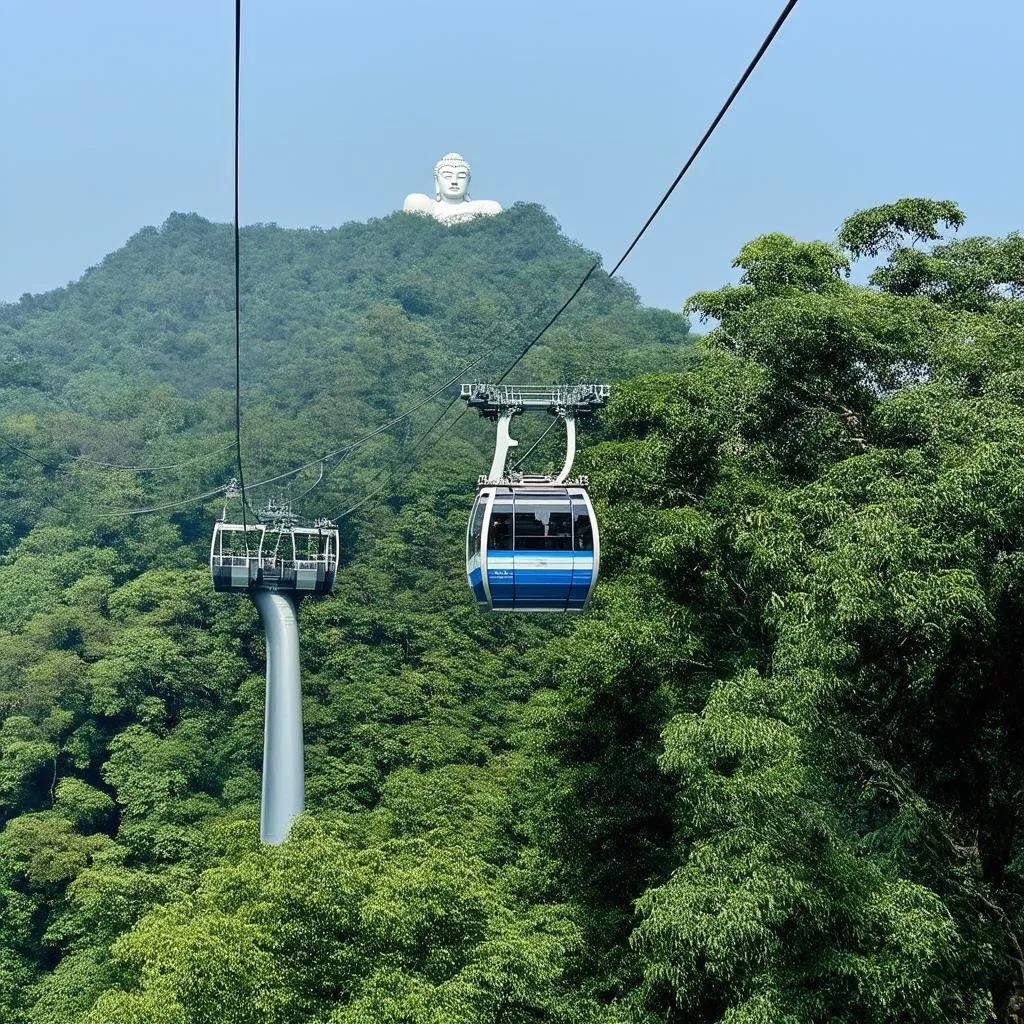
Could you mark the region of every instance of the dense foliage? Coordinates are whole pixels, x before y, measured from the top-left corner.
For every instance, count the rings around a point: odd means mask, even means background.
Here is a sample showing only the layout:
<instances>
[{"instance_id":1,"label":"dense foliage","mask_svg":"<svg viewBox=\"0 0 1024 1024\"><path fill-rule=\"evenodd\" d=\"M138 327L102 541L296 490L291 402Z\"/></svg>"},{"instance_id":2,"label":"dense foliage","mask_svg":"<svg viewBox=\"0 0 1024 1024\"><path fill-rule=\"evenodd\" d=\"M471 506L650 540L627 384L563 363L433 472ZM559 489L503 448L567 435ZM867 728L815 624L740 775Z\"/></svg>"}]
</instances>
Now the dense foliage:
<instances>
[{"instance_id":1,"label":"dense foliage","mask_svg":"<svg viewBox=\"0 0 1024 1024\"><path fill-rule=\"evenodd\" d=\"M472 608L458 565L470 484L488 456L488 426L466 417L417 448L436 408L425 406L409 425L325 466L325 479L299 504L333 513L388 485L344 522L346 561L333 597L302 608L309 812L278 849L257 844L263 653L252 607L208 588L202 550L219 499L136 517L98 518L111 509L171 503L217 487L233 472L231 405L230 238L225 228L180 215L139 235L73 287L0 309L0 826L0 1019L17 1024L220 1024L230 1022L581 1024L1011 1021L1024 1014L1021 685L1024 632L1024 245L1019 238L943 238L965 222L955 203L908 199L851 216L832 245L767 234L742 249L739 284L693 297L688 310L715 323L696 353L682 316L641 308L628 288L604 277L526 359L522 379L624 378L582 457L602 518L603 581L582 619L483 617ZM507 363L589 264L536 207L450 229L405 216L323 232L256 227L245 232L245 453L250 480L273 476L380 424L484 351L480 376ZM882 255L865 288L849 283L851 260ZM101 469L95 462L183 466L151 475ZM318 465L283 483L297 498L321 473Z\"/></svg>"},{"instance_id":2,"label":"dense foliage","mask_svg":"<svg viewBox=\"0 0 1024 1024\"><path fill-rule=\"evenodd\" d=\"M593 261L535 207L517 207L498 218L451 228L403 215L326 232L254 227L243 231L243 448L249 485L313 460L307 471L249 493L254 502L283 493L309 515L334 514L385 488L343 523L345 563L332 599L302 607L308 805L313 812L282 859L257 844L263 696L263 645L250 603L212 593L205 566L210 526L224 498L176 506L234 476L231 229L181 214L140 234L68 288L0 308L0 551L0 1021L267 1019L377 1019L386 1011L468 1020L503 1002L567 1014L573 1001L565 978L580 949L579 925L536 878L511 798L522 770L512 754L535 679L532 662L558 622L489 620L472 607L461 575L461 544L476 477L489 463L494 428L454 409L429 444L420 444L449 394L342 459L314 460L410 408L478 355L474 376L485 377L509 364ZM520 372L535 381L621 376L685 364L690 346L685 317L641 307L629 287L597 274L593 288L530 353ZM152 473L111 471L95 464L176 467ZM561 458L547 441L534 455L538 467ZM168 505L149 516L108 516L111 511ZM526 422L524 447L547 425ZM269 915L258 929L238 925L253 914ZM266 966L294 960L294 975ZM307 876L314 863L324 882L318 889Z\"/></svg>"}]
</instances>

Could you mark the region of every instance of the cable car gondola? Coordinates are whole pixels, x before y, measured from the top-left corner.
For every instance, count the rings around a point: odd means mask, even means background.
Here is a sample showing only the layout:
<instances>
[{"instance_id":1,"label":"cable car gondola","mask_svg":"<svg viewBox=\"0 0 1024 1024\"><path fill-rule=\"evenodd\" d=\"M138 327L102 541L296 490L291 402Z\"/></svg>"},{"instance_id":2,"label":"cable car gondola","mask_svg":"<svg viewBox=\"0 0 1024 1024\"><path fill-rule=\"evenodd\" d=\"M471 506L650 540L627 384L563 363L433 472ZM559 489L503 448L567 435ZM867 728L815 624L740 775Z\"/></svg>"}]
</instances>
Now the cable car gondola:
<instances>
[{"instance_id":1,"label":"cable car gondola","mask_svg":"<svg viewBox=\"0 0 1024 1024\"><path fill-rule=\"evenodd\" d=\"M266 683L264 748L260 829L261 841L274 845L285 842L292 822L305 808L304 759L298 605L303 599L332 593L339 560L339 530L327 519L319 519L311 526L301 526L289 504L271 501L255 513L256 521L249 521L243 510L243 523L227 521L227 500L220 520L215 523L210 550L210 572L215 591L246 593L257 606L266 638ZM227 490L227 499L239 496L234 480Z\"/></svg>"},{"instance_id":2,"label":"cable car gondola","mask_svg":"<svg viewBox=\"0 0 1024 1024\"><path fill-rule=\"evenodd\" d=\"M593 411L608 401L608 385L546 388L464 384L461 395L483 415L498 421L495 457L488 476L480 478L467 532L466 567L470 588L479 607L489 611L570 613L583 611L598 577L600 554L599 530L584 478L568 479L575 453L575 417ZM556 477L505 474L508 450L519 443L508 436L512 417L527 408L543 408L565 420L568 450L562 472Z\"/></svg>"},{"instance_id":3,"label":"cable car gondola","mask_svg":"<svg viewBox=\"0 0 1024 1024\"><path fill-rule=\"evenodd\" d=\"M215 524L210 550L210 570L214 589L220 591L248 591L260 589L289 593L298 598L330 594L333 589L339 555L339 536L337 528L326 520L317 522L311 527L298 526L298 519L287 505L271 503L257 513L257 521L246 525L228 522L223 518Z\"/></svg>"},{"instance_id":4,"label":"cable car gondola","mask_svg":"<svg viewBox=\"0 0 1024 1024\"><path fill-rule=\"evenodd\" d=\"M594 513L587 491L581 486L539 488L534 482L483 488L477 494L467 538L467 576L476 601L482 609L501 611L582 612L598 575L599 543Z\"/></svg>"}]
</instances>

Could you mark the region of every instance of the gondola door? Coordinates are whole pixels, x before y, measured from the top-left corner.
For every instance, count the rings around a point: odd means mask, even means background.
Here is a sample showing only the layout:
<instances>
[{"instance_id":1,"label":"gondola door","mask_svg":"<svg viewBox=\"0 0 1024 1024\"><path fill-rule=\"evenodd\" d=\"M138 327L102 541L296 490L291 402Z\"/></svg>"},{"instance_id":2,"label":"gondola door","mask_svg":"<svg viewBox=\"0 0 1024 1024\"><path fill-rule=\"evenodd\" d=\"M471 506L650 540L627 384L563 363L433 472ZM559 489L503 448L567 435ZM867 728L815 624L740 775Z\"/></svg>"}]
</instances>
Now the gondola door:
<instances>
[{"instance_id":1,"label":"gondola door","mask_svg":"<svg viewBox=\"0 0 1024 1024\"><path fill-rule=\"evenodd\" d=\"M573 558L571 524L571 503L564 489L553 489L545 492L518 492L515 496L514 529L515 603L516 610L564 612L571 587L573 572Z\"/></svg>"},{"instance_id":2,"label":"gondola door","mask_svg":"<svg viewBox=\"0 0 1024 1024\"><path fill-rule=\"evenodd\" d=\"M589 498L585 491L579 490L572 494L573 522L573 567L572 578L567 605L567 611L583 611L597 577L599 562L599 545L596 520Z\"/></svg>"},{"instance_id":3,"label":"gondola door","mask_svg":"<svg viewBox=\"0 0 1024 1024\"><path fill-rule=\"evenodd\" d=\"M513 496L509 493L503 494L498 492L489 507L485 521L482 541L486 545L484 563L486 567L487 588L489 592L490 606L493 610L516 610L516 600L514 578L513 524Z\"/></svg>"},{"instance_id":4,"label":"gondola door","mask_svg":"<svg viewBox=\"0 0 1024 1024\"><path fill-rule=\"evenodd\" d=\"M483 491L478 493L471 516L467 534L466 553L466 569L468 581L478 606L484 609L490 608L485 574L486 570L484 558L485 553L483 532L488 506L492 492Z\"/></svg>"}]
</instances>

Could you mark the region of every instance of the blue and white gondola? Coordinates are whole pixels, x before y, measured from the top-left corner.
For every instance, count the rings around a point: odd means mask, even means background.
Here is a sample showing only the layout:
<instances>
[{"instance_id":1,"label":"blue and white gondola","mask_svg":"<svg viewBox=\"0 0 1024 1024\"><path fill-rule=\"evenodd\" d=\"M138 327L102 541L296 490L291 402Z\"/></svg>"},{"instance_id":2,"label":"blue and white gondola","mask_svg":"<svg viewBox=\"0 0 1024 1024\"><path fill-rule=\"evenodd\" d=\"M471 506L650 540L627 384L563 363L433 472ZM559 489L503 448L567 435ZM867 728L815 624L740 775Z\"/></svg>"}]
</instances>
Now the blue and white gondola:
<instances>
[{"instance_id":1,"label":"blue and white gondola","mask_svg":"<svg viewBox=\"0 0 1024 1024\"><path fill-rule=\"evenodd\" d=\"M598 578L600 548L596 517L586 488L577 485L533 484L484 486L478 491L467 534L467 578L478 606L485 610L519 612L582 612Z\"/></svg>"}]
</instances>

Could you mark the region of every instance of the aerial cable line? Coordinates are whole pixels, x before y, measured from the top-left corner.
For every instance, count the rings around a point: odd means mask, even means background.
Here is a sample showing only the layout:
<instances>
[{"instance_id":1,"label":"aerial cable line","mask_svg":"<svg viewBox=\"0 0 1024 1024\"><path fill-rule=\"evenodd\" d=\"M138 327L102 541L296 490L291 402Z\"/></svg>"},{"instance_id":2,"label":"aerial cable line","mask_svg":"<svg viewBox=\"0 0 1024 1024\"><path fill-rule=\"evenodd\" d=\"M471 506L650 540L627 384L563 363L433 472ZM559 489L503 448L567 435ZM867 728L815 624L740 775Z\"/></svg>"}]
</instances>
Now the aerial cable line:
<instances>
[{"instance_id":1,"label":"aerial cable line","mask_svg":"<svg viewBox=\"0 0 1024 1024\"><path fill-rule=\"evenodd\" d=\"M130 466L102 463L83 457L69 456L69 461L91 464L99 468L115 471L152 472L179 468L206 456L219 453L232 447L236 449L237 465L242 496L243 526L247 531L245 485L241 450L240 411L240 280L239 207L239 135L240 77L241 0L236 0L235 9L234 144L234 286L235 310L235 440L219 449L170 465L154 467ZM228 485L224 485L204 494L180 501L139 509L123 510L89 516L86 518L101 518L147 514L197 502L228 490ZM0 440L8 447L46 469L58 471L62 465L47 462L0 436ZM67 514L66 510L47 502L50 507Z\"/></svg>"},{"instance_id":2,"label":"aerial cable line","mask_svg":"<svg viewBox=\"0 0 1024 1024\"><path fill-rule=\"evenodd\" d=\"M329 518L335 524L361 507L368 501L385 490L390 484L394 475L394 469L389 473L387 468L381 467L368 483L371 487L383 476L388 475L383 483L368 494L361 500ZM416 443L404 458L397 460L392 464L407 463L424 444L433 430L451 409L457 399L453 399L420 436Z\"/></svg>"},{"instance_id":3,"label":"aerial cable line","mask_svg":"<svg viewBox=\"0 0 1024 1024\"><path fill-rule=\"evenodd\" d=\"M320 471L316 480L308 487L296 496L289 499L293 505L310 493L324 481L331 472L339 466L347 459L350 452L345 452L334 464L321 463Z\"/></svg>"},{"instance_id":4,"label":"aerial cable line","mask_svg":"<svg viewBox=\"0 0 1024 1024\"><path fill-rule=\"evenodd\" d=\"M523 358L555 323L580 293L590 278L600 265L600 261L593 263L575 289L558 310L545 325L528 343L516 357L514 361L505 369L495 382L499 384L503 382L505 378Z\"/></svg>"},{"instance_id":5,"label":"aerial cable line","mask_svg":"<svg viewBox=\"0 0 1024 1024\"><path fill-rule=\"evenodd\" d=\"M248 504L241 449L240 364L240 245L239 216L239 140L241 0L235 2L234 165L234 225L235 361L235 442L208 454L215 454L235 446L242 500L243 526L247 530L246 511ZM720 123L796 5L797 0L789 0L726 100L682 168L630 244L608 274L609 279L616 274L665 205ZM434 399L483 360L482 354L464 366L456 375L404 413L360 438L296 468L252 485L258 487L282 480L314 465L321 464L321 472L313 488L323 479L323 460L347 453L407 419L421 407ZM599 266L599 261L592 264L568 298L497 379L499 384L558 320L580 293ZM112 516L139 515L200 501L229 489L223 486L205 494L184 500L143 509L126 510L105 514ZM178 468L205 456L197 456L183 462L161 467L133 467L99 463L80 457L71 457L72 461L90 463L104 469L140 472L150 472ZM45 468L56 471L60 466L42 460L4 438L0 438L8 447ZM414 454L458 399L453 398L412 449ZM337 519L348 515L384 487L340 514ZM460 415L445 431L454 426Z\"/></svg>"},{"instance_id":6,"label":"aerial cable line","mask_svg":"<svg viewBox=\"0 0 1024 1024\"><path fill-rule=\"evenodd\" d=\"M273 477L249 485L249 490L279 481L335 456L346 455L355 448L378 436L397 423L407 419L421 407L434 399L484 358L482 356L466 366L429 395L404 413L356 440L299 467ZM120 517L147 514L200 501L229 490L231 485L225 484L211 491L176 502L135 509L127 509L96 515L90 518ZM0 440L16 451L48 469L57 470L59 466L44 462L0 436ZM455 403L458 398L453 398L429 429L433 428ZM245 508L254 509L243 496L243 525ZM50 507L69 515L68 511L50 503ZM318 485L324 476L322 472L313 486ZM237 442L232 442L221 451L235 446ZM311 486L298 497L303 496L311 491Z\"/></svg>"},{"instance_id":7,"label":"aerial cable line","mask_svg":"<svg viewBox=\"0 0 1024 1024\"><path fill-rule=\"evenodd\" d=\"M145 508L119 510L110 512L87 515L83 518L96 519L117 518L149 514L174 508L178 508L209 499L223 493L228 490L228 485L221 485L202 494L172 502L165 503Z\"/></svg>"},{"instance_id":8,"label":"aerial cable line","mask_svg":"<svg viewBox=\"0 0 1024 1024\"><path fill-rule=\"evenodd\" d=\"M81 456L67 456L68 460L106 470L143 473L165 471L177 469L207 457L222 453L236 446L237 441L232 441L220 447L191 457L176 463L156 466L139 466L105 463Z\"/></svg>"},{"instance_id":9,"label":"aerial cable line","mask_svg":"<svg viewBox=\"0 0 1024 1024\"><path fill-rule=\"evenodd\" d=\"M797 0L789 0L725 101L679 172L629 245L608 274L609 279L614 277L665 205L703 149L766 52L796 5ZM501 384L508 375L559 319L581 292L600 265L600 261L596 261L589 268L574 290L549 320L530 340L506 369L497 378L495 383ZM335 517L341 519L363 505L371 497L383 490L388 485L386 480L384 485L362 501ZM452 405L449 405L423 436L426 437ZM453 427L458 418L447 427L445 433Z\"/></svg>"},{"instance_id":10,"label":"aerial cable line","mask_svg":"<svg viewBox=\"0 0 1024 1024\"><path fill-rule=\"evenodd\" d=\"M447 414L457 399L454 399L423 433L404 461L409 466L398 480L399 485L410 475L415 466L414 462L410 463L417 450L422 447L434 429ZM389 478L358 502L332 518L332 521L336 523L362 507L373 498L385 491L395 478L393 472ZM540 445L559 421L556 417L525 454L509 470L513 471L523 464ZM467 412L467 407L445 427L441 436L448 433ZM382 476L385 470L380 470L370 482L371 486Z\"/></svg>"},{"instance_id":11,"label":"aerial cable line","mask_svg":"<svg viewBox=\"0 0 1024 1024\"><path fill-rule=\"evenodd\" d=\"M387 489L392 482L390 476L378 487L369 493L360 501L334 516L330 520L335 526L343 519L360 508L373 498ZM371 484L377 480L381 476L384 471L382 470L371 480Z\"/></svg>"},{"instance_id":12,"label":"aerial cable line","mask_svg":"<svg viewBox=\"0 0 1024 1024\"><path fill-rule=\"evenodd\" d=\"M293 502L297 502L306 495L310 493L314 489L323 481L325 474L325 464L321 461L319 474L316 480L308 487L298 495L290 500Z\"/></svg>"},{"instance_id":13,"label":"aerial cable line","mask_svg":"<svg viewBox=\"0 0 1024 1024\"><path fill-rule=\"evenodd\" d=\"M615 275L666 203L717 127L774 39L796 4L798 0L789 0L730 94L690 156L639 232L610 272L610 277Z\"/></svg>"},{"instance_id":14,"label":"aerial cable line","mask_svg":"<svg viewBox=\"0 0 1024 1024\"><path fill-rule=\"evenodd\" d=\"M410 475L415 466L415 454L426 442L433 431L446 416L458 399L456 396L448 403L444 409L425 430L401 462L407 466L406 470L398 480L400 484ZM381 485L368 494L358 502L330 518L335 524L365 505L370 500L383 492L391 485L396 475L394 471L387 476ZM459 414L442 432L442 436L454 427L469 408L462 410ZM370 481L370 487L385 474L386 470L382 467Z\"/></svg>"},{"instance_id":15,"label":"aerial cable line","mask_svg":"<svg viewBox=\"0 0 1024 1024\"><path fill-rule=\"evenodd\" d=\"M345 456L354 449L385 433L393 427L409 419L421 408L431 402L482 362L491 353L485 352L472 359L442 384L402 413L364 435L335 449L323 453L311 460L284 472L257 482L248 484L247 490L251 490L281 481L339 455ZM455 395L438 418L442 419L458 400L459 396ZM600 265L595 263L588 273L587 278Z\"/></svg>"},{"instance_id":16,"label":"aerial cable line","mask_svg":"<svg viewBox=\"0 0 1024 1024\"><path fill-rule=\"evenodd\" d=\"M398 482L403 482L416 466L412 461L415 454L426 442L432 432L452 408L456 397L441 413L422 434L403 461L409 466ZM381 485L358 502L332 518L332 521L337 522L362 507L371 499L384 491L392 481L394 474ZM554 418L551 423L521 459L511 467L514 472L537 448L559 421ZM442 432L442 436L451 430L469 409L464 409ZM372 486L385 472L382 468L369 482Z\"/></svg>"},{"instance_id":17,"label":"aerial cable line","mask_svg":"<svg viewBox=\"0 0 1024 1024\"><path fill-rule=\"evenodd\" d=\"M45 498L40 499L45 506L72 518L93 520L128 517L148 514L169 509L179 508L207 500L218 495L226 492L230 489L230 485L221 485L201 494L178 500L147 507L116 510L103 513L82 513L77 511L73 512L54 503Z\"/></svg>"},{"instance_id":18,"label":"aerial cable line","mask_svg":"<svg viewBox=\"0 0 1024 1024\"><path fill-rule=\"evenodd\" d=\"M243 529L247 532L246 499L241 446L240 369L240 242L239 219L239 144L241 0L235 1L234 98L234 218L233 229L234 251L235 345L235 446L242 501ZM104 518L148 514L197 502L228 490L228 485L223 485L207 493L177 502L163 504L141 509L125 510L93 515L87 518ZM38 463L52 469L58 468L45 463L13 445L8 445ZM54 505L60 511L66 511Z\"/></svg>"},{"instance_id":19,"label":"aerial cable line","mask_svg":"<svg viewBox=\"0 0 1024 1024\"><path fill-rule=\"evenodd\" d=\"M324 477L323 463L339 455L345 457L352 451L386 432L399 423L407 420L421 408L435 399L483 361L489 353L485 352L465 364L452 376L407 410L371 431L340 447L324 453L312 460L285 472L247 485L246 490L250 491L286 479L314 466L321 465L321 470L316 482L297 497L303 497L316 487ZM182 501L137 509L126 509L92 517L98 518L147 514L200 501L229 490L230 485L222 485L214 490ZM427 428L413 447L409 455L415 454L440 422L445 418L458 399L457 395L452 397L441 412ZM239 408L237 404L238 365L237 296L236 291L236 440L210 454L215 454L235 446L240 460ZM383 485L358 503L330 519L335 520L345 517L388 486L388 480ZM47 468L56 470L61 467L43 462L9 442L5 442L11 447ZM242 498L244 527L246 507L255 512L243 489ZM444 431L450 430L464 414L464 410ZM382 468L371 480L371 485L385 473ZM54 509L70 514L53 504Z\"/></svg>"},{"instance_id":20,"label":"aerial cable line","mask_svg":"<svg viewBox=\"0 0 1024 1024\"><path fill-rule=\"evenodd\" d=\"M46 499L42 499L45 505L65 515L91 519L98 519L146 514L171 508L179 507L201 501L228 490L231 485L221 485L213 490L181 500L144 508L117 510L108 513L88 514L73 513ZM0 441L10 449L20 454L48 470L59 471L63 466L43 461L0 435ZM220 452L234 446L233 442L216 451ZM177 465L184 465L196 461L197 457Z\"/></svg>"},{"instance_id":21,"label":"aerial cable line","mask_svg":"<svg viewBox=\"0 0 1024 1024\"><path fill-rule=\"evenodd\" d=\"M609 273L609 279L616 274L665 205L715 131L796 5L797 0L789 0L695 148L635 237ZM243 522L247 503L242 463L240 424L240 338L239 305L240 283L239 273L238 154L240 35L241 0L236 0L235 99L235 220L234 224L235 264L236 451L243 502ZM486 358L484 353L468 363L452 378L405 412L360 438L291 470L251 485L257 487L276 482L340 454L347 453L407 419L420 408L430 402ZM597 261L592 264L571 294L541 329L536 333L497 379L495 383L501 383L515 367L554 325L577 297L601 264ZM414 453L458 399L454 397L413 448ZM369 497L339 514L336 519L345 517L367 501ZM454 426L461 414L446 430Z\"/></svg>"},{"instance_id":22,"label":"aerial cable line","mask_svg":"<svg viewBox=\"0 0 1024 1024\"><path fill-rule=\"evenodd\" d=\"M482 361L488 353L484 353L467 364L444 385L422 400L404 414L366 437L374 436L403 419L407 418L419 408L426 404ZM405 458L396 461L405 462L422 446L436 427L446 416L459 399L460 395L455 395L421 435L419 439ZM344 518L361 507L369 500L387 488L389 482L387 479L383 485L377 488L354 505L329 518L334 522ZM443 430L442 435L452 429L465 413L465 409ZM371 486L387 471L381 468L370 481ZM595 263L590 269L579 287L583 285L599 264ZM408 476L413 467L410 466L408 471L400 477L400 482ZM504 378L508 371L507 369L499 380ZM572 298L580 291L578 287Z\"/></svg>"},{"instance_id":23,"label":"aerial cable line","mask_svg":"<svg viewBox=\"0 0 1024 1024\"><path fill-rule=\"evenodd\" d=\"M180 468L208 457L219 454L234 447L236 442L232 441L225 445L207 452L203 452L175 463L153 466L146 466L119 464L101 462L85 456L64 455L64 462L51 462L40 458L17 445L1 434L0 441L8 447L47 469L58 471L73 463L80 464L110 471L116 471L144 473L166 471Z\"/></svg>"},{"instance_id":24,"label":"aerial cable line","mask_svg":"<svg viewBox=\"0 0 1024 1024\"><path fill-rule=\"evenodd\" d=\"M271 478L250 485L250 489L278 481L335 456L341 454L346 455L355 448L384 433L392 427L408 419L421 408L431 402L483 361L489 353L484 352L467 363L453 376L444 383L403 413L365 435L335 450L325 453L318 458ZM455 395L426 430L412 450L414 453L422 444L426 438L457 402L460 396ZM365 502L361 502L356 506L329 519L333 520L346 515ZM384 473L383 468L371 479L371 485ZM452 422L452 426L461 418L461 414Z\"/></svg>"},{"instance_id":25,"label":"aerial cable line","mask_svg":"<svg viewBox=\"0 0 1024 1024\"><path fill-rule=\"evenodd\" d=\"M406 413L387 424L373 434L379 433L400 420L406 418L422 406L426 404L482 361L488 353L484 353L467 364L448 382L416 405ZM576 289L558 312L528 346L499 377L497 383L501 382L532 345L551 325L576 296L599 265L594 263ZM397 461L404 463L421 448L435 428L446 416L459 399L460 395L455 395L421 435L419 439L405 458ZM336 515L329 517L335 523L362 507L368 501L386 489L394 475L393 473L384 483L358 502ZM465 408L442 432L442 436L454 427L467 410ZM370 481L370 485L376 482L386 471L382 468ZM414 466L410 465L398 482L403 482L410 474Z\"/></svg>"},{"instance_id":26,"label":"aerial cable line","mask_svg":"<svg viewBox=\"0 0 1024 1024\"><path fill-rule=\"evenodd\" d=\"M484 352L467 363L446 381L404 412L364 435L336 449L324 453L309 461L275 476L247 485L250 490L283 480L313 466L339 455L345 456L354 449L381 435L396 425L409 419L421 408L431 402L482 362L490 353ZM450 401L443 412L429 429L442 419L459 399L457 394Z\"/></svg>"},{"instance_id":27,"label":"aerial cable line","mask_svg":"<svg viewBox=\"0 0 1024 1024\"><path fill-rule=\"evenodd\" d=\"M486 357L486 352L463 366L458 372L407 410L366 434L336 449L329 451L306 463L277 475L249 485L250 490L279 481L336 456L345 454L379 436L399 423L409 419L418 410L432 401L457 382ZM445 414L459 398L455 396L445 409Z\"/></svg>"},{"instance_id":28,"label":"aerial cable line","mask_svg":"<svg viewBox=\"0 0 1024 1024\"><path fill-rule=\"evenodd\" d=\"M798 0L788 0L785 6L754 56L685 163L673 181L630 244L608 274L609 279L614 277L665 205L708 141L755 69L795 6ZM507 375L555 323L579 294L600 264L595 263L588 271L572 294L536 336L526 345L517 358L495 382L500 384Z\"/></svg>"},{"instance_id":29,"label":"aerial cable line","mask_svg":"<svg viewBox=\"0 0 1024 1024\"><path fill-rule=\"evenodd\" d=\"M238 476L241 493L244 536L248 536L246 512L247 503L241 445L240 368L240 241L239 218L239 126L240 90L241 0L236 0L235 6L234 125L234 218L233 229L234 251L235 348L235 439Z\"/></svg>"},{"instance_id":30,"label":"aerial cable line","mask_svg":"<svg viewBox=\"0 0 1024 1024\"><path fill-rule=\"evenodd\" d=\"M2 436L0 436L0 441L11 450L25 457L46 469L54 471L58 471L60 466L44 461Z\"/></svg>"},{"instance_id":31,"label":"aerial cable line","mask_svg":"<svg viewBox=\"0 0 1024 1024\"><path fill-rule=\"evenodd\" d=\"M559 421L556 416L540 436L521 458L513 465L510 468L509 473L513 472L527 460L532 453L536 450Z\"/></svg>"},{"instance_id":32,"label":"aerial cable line","mask_svg":"<svg viewBox=\"0 0 1024 1024\"><path fill-rule=\"evenodd\" d=\"M427 428L421 434L419 438L402 460L398 460L400 464L405 464L408 468L399 481L404 481L415 467L415 455L426 442L434 430L446 416L458 400L459 396L454 396ZM332 518L333 523L344 518L364 505L368 500L384 491L390 484L394 476L392 471L381 485L363 499ZM442 433L442 437L460 419L466 410L463 410ZM370 481L371 486L387 472L383 467Z\"/></svg>"}]
</instances>

